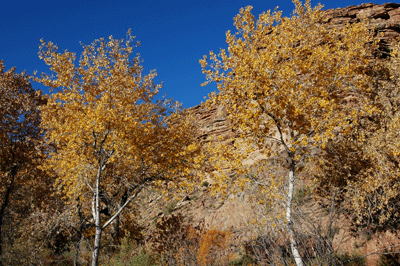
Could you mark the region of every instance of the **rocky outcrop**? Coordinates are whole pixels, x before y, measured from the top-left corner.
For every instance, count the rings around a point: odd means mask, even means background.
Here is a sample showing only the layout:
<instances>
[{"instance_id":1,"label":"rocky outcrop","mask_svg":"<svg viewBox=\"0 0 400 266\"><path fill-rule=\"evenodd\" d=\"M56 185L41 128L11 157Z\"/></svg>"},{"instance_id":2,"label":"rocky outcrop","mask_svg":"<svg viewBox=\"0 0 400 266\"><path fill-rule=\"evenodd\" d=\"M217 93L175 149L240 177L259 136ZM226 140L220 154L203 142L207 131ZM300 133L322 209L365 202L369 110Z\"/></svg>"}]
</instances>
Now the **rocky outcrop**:
<instances>
[{"instance_id":1,"label":"rocky outcrop","mask_svg":"<svg viewBox=\"0 0 400 266\"><path fill-rule=\"evenodd\" d=\"M331 23L333 27L340 27L348 23L356 23L363 19L369 19L370 21L371 28L374 28L376 34L379 39L380 51L383 56L388 56L390 53L390 42L395 39L400 37L400 4L392 3L388 3L380 5L369 3L356 6L350 6L341 8L326 10L326 17L329 23Z\"/></svg>"},{"instance_id":2,"label":"rocky outcrop","mask_svg":"<svg viewBox=\"0 0 400 266\"><path fill-rule=\"evenodd\" d=\"M349 22L357 22L364 18L371 19L371 23L374 25L381 25L383 30L385 28L390 28L390 24L397 24L400 20L400 9L399 11L400 4L392 3L388 3L381 5L370 3L355 6L353 5L348 7L326 10L327 17L328 21L329 22L334 25L338 25L343 24ZM383 24L388 24L387 27Z\"/></svg>"},{"instance_id":3,"label":"rocky outcrop","mask_svg":"<svg viewBox=\"0 0 400 266\"><path fill-rule=\"evenodd\" d=\"M225 107L221 106L215 106L209 109L205 106L201 105L198 105L189 109L191 112L199 126L200 135L199 136L199 140L204 143L207 143L212 140L216 140L220 137L228 137L233 134L232 125L229 121Z\"/></svg>"}]
</instances>

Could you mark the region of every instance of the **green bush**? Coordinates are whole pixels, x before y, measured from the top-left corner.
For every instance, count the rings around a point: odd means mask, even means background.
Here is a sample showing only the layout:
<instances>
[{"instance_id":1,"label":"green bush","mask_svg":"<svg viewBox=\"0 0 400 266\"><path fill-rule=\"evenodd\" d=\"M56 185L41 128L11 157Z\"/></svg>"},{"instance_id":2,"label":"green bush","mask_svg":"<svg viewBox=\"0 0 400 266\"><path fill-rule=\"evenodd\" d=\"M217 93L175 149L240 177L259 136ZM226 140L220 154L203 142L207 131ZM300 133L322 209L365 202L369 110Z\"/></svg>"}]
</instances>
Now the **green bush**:
<instances>
[{"instance_id":1,"label":"green bush","mask_svg":"<svg viewBox=\"0 0 400 266\"><path fill-rule=\"evenodd\" d=\"M203 181L201 185L203 187L208 187L209 185L209 183L207 181Z\"/></svg>"}]
</instances>

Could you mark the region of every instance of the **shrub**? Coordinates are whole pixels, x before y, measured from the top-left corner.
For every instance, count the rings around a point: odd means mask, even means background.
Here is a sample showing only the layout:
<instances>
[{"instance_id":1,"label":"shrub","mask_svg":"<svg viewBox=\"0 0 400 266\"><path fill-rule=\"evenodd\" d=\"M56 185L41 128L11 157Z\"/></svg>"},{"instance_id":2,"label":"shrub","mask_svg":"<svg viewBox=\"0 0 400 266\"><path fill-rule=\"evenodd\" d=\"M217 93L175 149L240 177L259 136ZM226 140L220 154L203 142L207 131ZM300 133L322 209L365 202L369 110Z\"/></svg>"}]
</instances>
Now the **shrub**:
<instances>
[{"instance_id":1,"label":"shrub","mask_svg":"<svg viewBox=\"0 0 400 266\"><path fill-rule=\"evenodd\" d=\"M150 266L157 265L156 256L149 251L138 247L128 234L128 235L123 238L118 248L119 249L119 253L113 256L108 263L108 265L113 266Z\"/></svg>"},{"instance_id":2,"label":"shrub","mask_svg":"<svg viewBox=\"0 0 400 266\"><path fill-rule=\"evenodd\" d=\"M210 184L206 181L203 181L201 184L202 187L208 187L209 185Z\"/></svg>"}]
</instances>

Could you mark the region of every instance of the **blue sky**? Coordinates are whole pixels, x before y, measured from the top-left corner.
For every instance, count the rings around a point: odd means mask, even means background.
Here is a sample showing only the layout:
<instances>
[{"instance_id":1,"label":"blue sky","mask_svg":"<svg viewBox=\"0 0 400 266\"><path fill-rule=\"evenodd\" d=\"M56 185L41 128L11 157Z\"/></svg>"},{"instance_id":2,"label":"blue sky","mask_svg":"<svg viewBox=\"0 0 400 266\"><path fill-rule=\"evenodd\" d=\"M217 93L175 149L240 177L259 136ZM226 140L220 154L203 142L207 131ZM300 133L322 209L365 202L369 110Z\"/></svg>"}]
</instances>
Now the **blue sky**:
<instances>
[{"instance_id":1,"label":"blue sky","mask_svg":"<svg viewBox=\"0 0 400 266\"><path fill-rule=\"evenodd\" d=\"M184 107L191 107L199 104L207 94L217 89L212 84L202 88L200 85L205 79L198 61L211 50L217 52L221 48L226 48L225 37L225 31L233 29L233 17L238 13L240 8L249 5L254 7L252 14L256 15L279 6L286 16L290 15L294 7L291 0L270 1L266 0L176 0L172 1L164 0L114 0L24 1L13 1L3 1L0 8L0 59L4 60L7 69L16 66L18 72L26 70L29 75L35 70L49 73L49 68L37 57L38 47L40 38L57 44L61 51L65 49L74 52L79 56L82 49L79 43L89 44L94 40L102 37L106 38L111 35L118 39L124 38L129 27L142 45L135 52L140 53L144 61L145 73L152 69L156 69L158 73L157 82L163 81L164 89L160 92L182 103ZM339 0L321 2L327 9L362 4L361 0L352 0L344 1ZM33 87L46 90L35 82ZM380 4L388 1L374 1ZM315 1L313 5L319 3Z\"/></svg>"}]
</instances>

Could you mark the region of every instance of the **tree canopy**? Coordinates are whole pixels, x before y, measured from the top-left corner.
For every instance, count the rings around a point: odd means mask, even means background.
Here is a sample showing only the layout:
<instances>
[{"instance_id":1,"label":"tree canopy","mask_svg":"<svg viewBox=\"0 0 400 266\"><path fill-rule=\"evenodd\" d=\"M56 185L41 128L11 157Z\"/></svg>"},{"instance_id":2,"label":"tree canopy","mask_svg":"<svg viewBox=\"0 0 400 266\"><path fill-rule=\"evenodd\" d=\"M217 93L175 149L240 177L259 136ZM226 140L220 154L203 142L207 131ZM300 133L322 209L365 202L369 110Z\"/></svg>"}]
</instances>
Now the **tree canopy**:
<instances>
[{"instance_id":1,"label":"tree canopy","mask_svg":"<svg viewBox=\"0 0 400 266\"><path fill-rule=\"evenodd\" d=\"M40 108L46 104L46 99L41 92L32 88L29 77L26 73L16 73L14 67L6 71L3 61L0 61L0 146L0 178L1 182L0 191L1 198L0 217L0 257L2 254L2 244L3 236L13 239L11 233L13 226L9 227L8 232L4 233L3 228L7 218L11 224L22 215L27 215L30 205L37 206L41 204L36 197L26 197L31 194L26 191L34 191L41 196L40 190L46 191L46 187L42 187L45 177L38 168L44 156L43 149L44 148L43 141L44 134L40 124ZM23 202L20 198L24 198Z\"/></svg>"},{"instance_id":2,"label":"tree canopy","mask_svg":"<svg viewBox=\"0 0 400 266\"><path fill-rule=\"evenodd\" d=\"M46 167L55 170L58 176L57 183L59 190L72 202L77 200L85 205L81 207L87 212L92 212L96 235L94 250L93 265L97 264L101 233L141 191L145 187L151 184L164 184L169 181L187 182L199 161L195 159L200 147L195 141L195 124L190 122L190 116L183 117L179 104L163 98L156 98L162 85L153 83L157 73L153 71L144 76L140 55L130 59L133 51L134 38L129 31L127 40L117 40L110 36L109 40L99 39L85 46L79 60L79 66L75 65L76 54L70 52L58 53L56 44L42 41L39 55L49 66L54 76L44 75L36 80L57 90L50 96L48 104L42 111L42 126L47 130L46 139L50 149ZM102 222L102 213L110 215Z\"/></svg>"},{"instance_id":3,"label":"tree canopy","mask_svg":"<svg viewBox=\"0 0 400 266\"><path fill-rule=\"evenodd\" d=\"M244 186L249 181L256 181L261 171L266 169L262 159L257 175L249 175L249 167L244 160L256 149L267 158L275 154L284 153L288 172L287 192L285 197L286 220L291 238L292 252L298 266L302 264L296 245L291 217L291 205L295 182L295 171L303 160L312 158L314 147L325 147L326 143L339 134L349 134L359 115L376 111L369 102L371 91L368 85L370 79L366 74L372 58L373 34L367 27L367 22L347 24L342 27L333 27L326 22L320 6L313 8L308 0L304 5L299 0L294 0L295 8L292 17L282 17L282 13L278 11L262 13L257 20L251 12L252 6L242 8L235 18L236 33L226 32L227 50L223 49L217 54L211 51L209 57L205 56L200 62L207 79L204 85L216 81L219 92L211 94L207 104L221 104L226 107L229 117L238 130L239 137L232 138L233 146L221 145L211 149L216 163L214 176L223 184L233 182L231 171L236 171L236 177L243 175L248 178L236 178L237 184ZM264 186L272 200L276 195L276 190L283 182L281 177L274 182L268 181Z\"/></svg>"}]
</instances>

